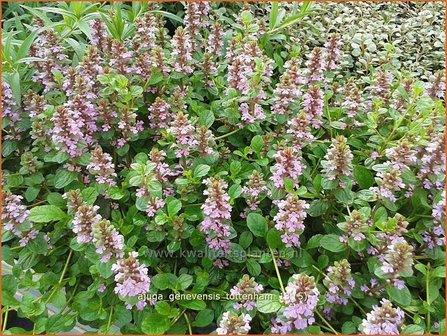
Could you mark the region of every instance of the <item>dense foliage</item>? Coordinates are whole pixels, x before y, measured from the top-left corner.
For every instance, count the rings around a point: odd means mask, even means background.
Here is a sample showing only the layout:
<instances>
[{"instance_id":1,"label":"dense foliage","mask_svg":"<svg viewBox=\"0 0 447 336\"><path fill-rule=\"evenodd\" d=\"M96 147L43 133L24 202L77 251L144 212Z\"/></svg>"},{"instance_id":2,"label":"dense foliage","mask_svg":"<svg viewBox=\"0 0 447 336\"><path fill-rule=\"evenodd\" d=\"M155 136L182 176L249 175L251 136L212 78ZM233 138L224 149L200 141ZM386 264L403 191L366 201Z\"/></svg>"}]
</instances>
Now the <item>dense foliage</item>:
<instances>
[{"instance_id":1,"label":"dense foliage","mask_svg":"<svg viewBox=\"0 0 447 336\"><path fill-rule=\"evenodd\" d=\"M67 3L3 3L2 146L2 191L3 329L5 333L50 333L92 331L104 334L292 333L399 334L445 333L445 152L444 133L445 119L444 28L442 3L380 4L249 3ZM34 323L28 332L7 322L14 312Z\"/></svg>"}]
</instances>

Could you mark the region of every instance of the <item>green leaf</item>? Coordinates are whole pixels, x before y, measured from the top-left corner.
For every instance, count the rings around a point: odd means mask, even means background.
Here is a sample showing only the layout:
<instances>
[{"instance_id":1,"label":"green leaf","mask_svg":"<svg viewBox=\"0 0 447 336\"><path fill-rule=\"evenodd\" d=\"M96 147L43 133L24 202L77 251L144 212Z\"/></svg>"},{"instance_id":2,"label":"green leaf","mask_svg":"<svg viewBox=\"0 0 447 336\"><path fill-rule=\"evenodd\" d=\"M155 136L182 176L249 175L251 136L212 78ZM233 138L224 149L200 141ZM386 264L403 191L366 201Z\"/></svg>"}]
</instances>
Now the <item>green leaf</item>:
<instances>
[{"instance_id":1,"label":"green leaf","mask_svg":"<svg viewBox=\"0 0 447 336\"><path fill-rule=\"evenodd\" d=\"M422 264L417 264L413 267L418 270L425 275L427 271L426 268L426 266Z\"/></svg>"},{"instance_id":2,"label":"green leaf","mask_svg":"<svg viewBox=\"0 0 447 336\"><path fill-rule=\"evenodd\" d=\"M184 308L186 308L199 311L204 310L206 307L206 303L202 300L179 300L175 302L177 303Z\"/></svg>"},{"instance_id":3,"label":"green leaf","mask_svg":"<svg viewBox=\"0 0 447 336\"><path fill-rule=\"evenodd\" d=\"M97 198L98 194L95 188L93 187L90 187L86 188L81 192L83 200L87 203L87 204L92 205L94 204Z\"/></svg>"},{"instance_id":4,"label":"green leaf","mask_svg":"<svg viewBox=\"0 0 447 336\"><path fill-rule=\"evenodd\" d=\"M66 315L57 315L57 314L49 317L46 323L46 332L49 334L58 334L64 331L67 331L71 329L75 322L74 316Z\"/></svg>"},{"instance_id":5,"label":"green leaf","mask_svg":"<svg viewBox=\"0 0 447 336\"><path fill-rule=\"evenodd\" d=\"M161 273L163 274L158 274L153 277L152 278L152 284L157 288L161 290L164 290L170 288L170 289L174 289L177 283L177 278L174 274L168 273Z\"/></svg>"},{"instance_id":6,"label":"green leaf","mask_svg":"<svg viewBox=\"0 0 447 336\"><path fill-rule=\"evenodd\" d=\"M329 208L329 204L327 201L321 200L314 200L310 205L308 212L310 216L314 217L318 217L326 213L326 212Z\"/></svg>"},{"instance_id":7,"label":"green leaf","mask_svg":"<svg viewBox=\"0 0 447 336\"><path fill-rule=\"evenodd\" d=\"M213 112L210 110L204 110L200 113L199 118L199 124L206 128L210 128L213 124L215 120L215 118Z\"/></svg>"},{"instance_id":8,"label":"green leaf","mask_svg":"<svg viewBox=\"0 0 447 336\"><path fill-rule=\"evenodd\" d=\"M241 168L241 163L238 161L232 161L230 165L230 171L231 175L235 176L240 172Z\"/></svg>"},{"instance_id":9,"label":"green leaf","mask_svg":"<svg viewBox=\"0 0 447 336\"><path fill-rule=\"evenodd\" d=\"M251 232L247 231L243 231L239 236L239 243L244 249L248 248L251 244L253 240L253 236Z\"/></svg>"},{"instance_id":10,"label":"green leaf","mask_svg":"<svg viewBox=\"0 0 447 336\"><path fill-rule=\"evenodd\" d=\"M194 177L198 177L199 178L207 175L210 170L210 166L203 164L199 164L194 170Z\"/></svg>"},{"instance_id":11,"label":"green leaf","mask_svg":"<svg viewBox=\"0 0 447 336\"><path fill-rule=\"evenodd\" d=\"M398 289L393 286L389 286L388 288L387 286L387 292L391 300L392 300L398 304L401 305L405 306L409 306L411 303L411 294L408 288L405 285L402 289Z\"/></svg>"},{"instance_id":12,"label":"green leaf","mask_svg":"<svg viewBox=\"0 0 447 336\"><path fill-rule=\"evenodd\" d=\"M60 209L57 207L53 205L42 205L44 206L39 206L35 207L30 210L30 213L28 218L33 222L38 223L45 223L53 221L58 221L66 218L66 214Z\"/></svg>"},{"instance_id":13,"label":"green leaf","mask_svg":"<svg viewBox=\"0 0 447 336\"><path fill-rule=\"evenodd\" d=\"M171 312L171 307L168 302L162 301L157 302L157 303L155 308L158 313L162 315L169 316Z\"/></svg>"},{"instance_id":14,"label":"green leaf","mask_svg":"<svg viewBox=\"0 0 447 336\"><path fill-rule=\"evenodd\" d=\"M274 228L273 228L268 231L266 239L269 247L274 249L275 248L279 248L284 246L284 244L281 239L281 232Z\"/></svg>"},{"instance_id":15,"label":"green leaf","mask_svg":"<svg viewBox=\"0 0 447 336\"><path fill-rule=\"evenodd\" d=\"M321 243L321 238L324 236L320 234L315 234L317 235L314 235L308 240L306 248L307 250L315 248L320 247Z\"/></svg>"},{"instance_id":16,"label":"green leaf","mask_svg":"<svg viewBox=\"0 0 447 336\"><path fill-rule=\"evenodd\" d=\"M420 334L420 335L424 334L424 328L421 326L414 324L409 324L411 325L407 325L401 332L401 334L405 335L414 334Z\"/></svg>"},{"instance_id":17,"label":"green leaf","mask_svg":"<svg viewBox=\"0 0 447 336\"><path fill-rule=\"evenodd\" d=\"M146 334L157 335L164 334L170 327L170 319L166 316L161 315L156 312L148 312L143 315L141 326L141 330Z\"/></svg>"},{"instance_id":18,"label":"green leaf","mask_svg":"<svg viewBox=\"0 0 447 336\"><path fill-rule=\"evenodd\" d=\"M291 259L291 262L295 265L299 267L307 267L311 266L314 262L311 255L306 251L302 249L299 249L297 258L295 258Z\"/></svg>"},{"instance_id":19,"label":"green leaf","mask_svg":"<svg viewBox=\"0 0 447 336\"><path fill-rule=\"evenodd\" d=\"M445 278L446 276L446 271L445 267L442 266L438 267L429 273L432 278L433 277ZM419 264L415 266L415 268L420 265L422 264Z\"/></svg>"},{"instance_id":20,"label":"green leaf","mask_svg":"<svg viewBox=\"0 0 447 336\"><path fill-rule=\"evenodd\" d=\"M251 141L251 148L252 148L254 152L258 154L262 149L264 145L264 142L262 136L258 135L257 135L253 137Z\"/></svg>"},{"instance_id":21,"label":"green leaf","mask_svg":"<svg viewBox=\"0 0 447 336\"><path fill-rule=\"evenodd\" d=\"M193 323L192 322L192 326L199 327L205 327L211 324L214 318L214 314L213 310L207 309L200 311L197 315Z\"/></svg>"},{"instance_id":22,"label":"green leaf","mask_svg":"<svg viewBox=\"0 0 447 336\"><path fill-rule=\"evenodd\" d=\"M17 52L17 60L19 60L27 56L29 50L37 34L37 31L33 31L35 32L30 33L26 39L22 42Z\"/></svg>"},{"instance_id":23,"label":"green leaf","mask_svg":"<svg viewBox=\"0 0 447 336\"><path fill-rule=\"evenodd\" d=\"M341 190L336 190L334 194L337 200L342 203L347 204L351 204L353 201L353 194L350 190L346 189L339 189Z\"/></svg>"},{"instance_id":24,"label":"green leaf","mask_svg":"<svg viewBox=\"0 0 447 336\"><path fill-rule=\"evenodd\" d=\"M279 294L269 293L266 295L260 294L258 297L256 306L258 311L265 314L268 313L274 313L278 311L281 307L281 303L279 301Z\"/></svg>"},{"instance_id":25,"label":"green leaf","mask_svg":"<svg viewBox=\"0 0 447 336\"><path fill-rule=\"evenodd\" d=\"M388 215L386 208L383 207L379 207L374 213L374 222L377 226L377 223L382 223L387 221Z\"/></svg>"},{"instance_id":26,"label":"green leaf","mask_svg":"<svg viewBox=\"0 0 447 336\"><path fill-rule=\"evenodd\" d=\"M310 13L311 2L310 1L307 1L303 2L299 13L291 16L282 21L282 23L278 26L276 28L272 29L267 32L268 34L272 34L292 25L293 25L299 22Z\"/></svg>"},{"instance_id":27,"label":"green leaf","mask_svg":"<svg viewBox=\"0 0 447 336\"><path fill-rule=\"evenodd\" d=\"M47 243L44 238L42 233L40 233L37 237L29 242L28 243L26 246L28 248L34 253L37 254L46 254L44 253L48 252L48 247Z\"/></svg>"},{"instance_id":28,"label":"green leaf","mask_svg":"<svg viewBox=\"0 0 447 336\"><path fill-rule=\"evenodd\" d=\"M50 303L56 307L60 309L66 304L66 297L63 291L57 291L52 297Z\"/></svg>"},{"instance_id":29,"label":"green leaf","mask_svg":"<svg viewBox=\"0 0 447 336\"><path fill-rule=\"evenodd\" d=\"M193 281L193 277L191 275L187 274L181 274L178 278L176 286L177 289L181 289L182 290L186 289L191 285Z\"/></svg>"},{"instance_id":30,"label":"green leaf","mask_svg":"<svg viewBox=\"0 0 447 336\"><path fill-rule=\"evenodd\" d=\"M56 172L55 181L55 188L60 189L64 188L66 186L72 182L77 179L78 175L77 173L69 171L65 169L61 169Z\"/></svg>"},{"instance_id":31,"label":"green leaf","mask_svg":"<svg viewBox=\"0 0 447 336\"><path fill-rule=\"evenodd\" d=\"M239 197L241 195L242 191L242 187L238 184L233 184L228 190L228 195L232 198L230 199L235 199Z\"/></svg>"},{"instance_id":32,"label":"green leaf","mask_svg":"<svg viewBox=\"0 0 447 336\"><path fill-rule=\"evenodd\" d=\"M185 23L184 22L182 18L176 15L169 12L164 11L160 10L152 10L151 12L155 14L158 14L166 17L174 21L176 21L180 23L181 24Z\"/></svg>"},{"instance_id":33,"label":"green leaf","mask_svg":"<svg viewBox=\"0 0 447 336\"><path fill-rule=\"evenodd\" d=\"M338 235L332 234L328 234L330 235L325 235L321 238L320 242L320 246L325 249L335 253L341 252L345 250L345 246L340 242L339 237Z\"/></svg>"},{"instance_id":34,"label":"green leaf","mask_svg":"<svg viewBox=\"0 0 447 336\"><path fill-rule=\"evenodd\" d=\"M38 195L40 191L40 188L33 187L29 187L25 192L25 197L28 202L30 202L34 200Z\"/></svg>"},{"instance_id":35,"label":"green leaf","mask_svg":"<svg viewBox=\"0 0 447 336\"><path fill-rule=\"evenodd\" d=\"M375 182L373 173L369 170L366 168L362 166L355 166L353 172L354 177L358 184L360 188L364 189L368 189L372 186L373 186Z\"/></svg>"},{"instance_id":36,"label":"green leaf","mask_svg":"<svg viewBox=\"0 0 447 336\"><path fill-rule=\"evenodd\" d=\"M247 225L250 230L255 236L260 237L265 237L266 233L267 233L268 227L266 219L264 217L257 213L250 213L247 217Z\"/></svg>"},{"instance_id":37,"label":"green leaf","mask_svg":"<svg viewBox=\"0 0 447 336\"><path fill-rule=\"evenodd\" d=\"M21 185L23 183L24 179L22 175L9 175L11 176L6 176L6 182L9 187L17 187Z\"/></svg>"},{"instance_id":38,"label":"green leaf","mask_svg":"<svg viewBox=\"0 0 447 336\"><path fill-rule=\"evenodd\" d=\"M258 262L257 262L253 259L248 259L247 262L247 269L249 273L253 276L259 276L261 272L261 267Z\"/></svg>"},{"instance_id":39,"label":"green leaf","mask_svg":"<svg viewBox=\"0 0 447 336\"><path fill-rule=\"evenodd\" d=\"M352 321L348 321L344 323L342 327L342 333L345 334L355 334L357 329L356 325Z\"/></svg>"},{"instance_id":40,"label":"green leaf","mask_svg":"<svg viewBox=\"0 0 447 336\"><path fill-rule=\"evenodd\" d=\"M230 252L226 255L226 258L231 261L237 263L243 263L245 262L247 258L247 254L245 250L240 245L235 243L231 243L231 248Z\"/></svg>"},{"instance_id":41,"label":"green leaf","mask_svg":"<svg viewBox=\"0 0 447 336\"><path fill-rule=\"evenodd\" d=\"M270 12L269 21L269 29L271 30L275 28L277 23L278 13L279 6L278 2L272 2L271 5L272 7Z\"/></svg>"},{"instance_id":42,"label":"green leaf","mask_svg":"<svg viewBox=\"0 0 447 336\"><path fill-rule=\"evenodd\" d=\"M123 191L118 187L112 187L108 192L110 198L114 200L118 200L122 199L125 195Z\"/></svg>"},{"instance_id":43,"label":"green leaf","mask_svg":"<svg viewBox=\"0 0 447 336\"><path fill-rule=\"evenodd\" d=\"M170 198L167 204L167 207L168 215L171 217L175 215L181 210L182 206L182 204L180 200L174 198Z\"/></svg>"}]
</instances>

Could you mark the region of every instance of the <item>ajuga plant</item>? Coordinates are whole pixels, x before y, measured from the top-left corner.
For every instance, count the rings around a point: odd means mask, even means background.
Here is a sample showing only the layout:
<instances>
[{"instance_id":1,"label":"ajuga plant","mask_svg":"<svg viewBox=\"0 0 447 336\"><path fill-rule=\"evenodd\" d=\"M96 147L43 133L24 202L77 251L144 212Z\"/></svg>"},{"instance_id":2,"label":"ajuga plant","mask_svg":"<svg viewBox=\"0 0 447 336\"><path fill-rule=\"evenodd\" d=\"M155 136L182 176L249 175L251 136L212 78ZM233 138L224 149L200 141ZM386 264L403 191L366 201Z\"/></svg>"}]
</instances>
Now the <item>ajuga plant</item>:
<instances>
[{"instance_id":1,"label":"ajuga plant","mask_svg":"<svg viewBox=\"0 0 447 336\"><path fill-rule=\"evenodd\" d=\"M3 3L2 144L2 308L3 334L115 333L130 334L255 334L284 333L445 334L445 142L445 75L427 45L421 45L417 57L424 71L413 72L406 66L414 54L395 54L390 46L411 37L391 35L387 44L367 49L372 58L363 71L352 71L346 26L327 30L313 19L333 14L312 3L137 2L69 3ZM379 11L399 28L398 14L408 5L384 4ZM310 42L295 31L318 30L319 40ZM15 325L15 315L27 319L29 327ZM427 20L434 34L440 34L439 25ZM377 5L364 3L360 6L373 12Z\"/></svg>"}]
</instances>

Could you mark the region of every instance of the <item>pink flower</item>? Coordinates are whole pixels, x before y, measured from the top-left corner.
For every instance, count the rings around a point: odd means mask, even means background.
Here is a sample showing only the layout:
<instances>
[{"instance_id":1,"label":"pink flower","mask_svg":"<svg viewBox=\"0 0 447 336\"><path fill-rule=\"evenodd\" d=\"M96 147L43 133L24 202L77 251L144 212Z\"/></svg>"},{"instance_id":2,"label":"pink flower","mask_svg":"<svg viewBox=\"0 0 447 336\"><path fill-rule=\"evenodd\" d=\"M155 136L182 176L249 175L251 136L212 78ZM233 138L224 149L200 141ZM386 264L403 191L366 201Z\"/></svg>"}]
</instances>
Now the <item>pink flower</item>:
<instances>
[{"instance_id":1,"label":"pink flower","mask_svg":"<svg viewBox=\"0 0 447 336\"><path fill-rule=\"evenodd\" d=\"M135 252L130 252L127 258L120 258L111 266L115 274L115 278L116 285L114 289L115 293L123 297L135 297L141 294L145 294L149 291L150 285L150 279L148 275L148 269L139 263L137 259L139 253ZM146 302L140 300L136 305L138 310L142 310L146 306Z\"/></svg>"},{"instance_id":2,"label":"pink flower","mask_svg":"<svg viewBox=\"0 0 447 336\"><path fill-rule=\"evenodd\" d=\"M231 207L228 202L230 198L225 190L228 186L226 182L219 177L205 179L204 183L208 187L204 192L204 194L207 198L201 208L202 208L204 215L204 219L200 227L201 231L207 235L206 240L210 248L214 250L221 250L228 252L230 248L230 242L229 238L230 234L230 226L229 222L231 215Z\"/></svg>"},{"instance_id":3,"label":"pink flower","mask_svg":"<svg viewBox=\"0 0 447 336\"><path fill-rule=\"evenodd\" d=\"M322 91L316 86L311 85L303 96L303 108L307 115L311 123L313 128L318 128L323 124L322 120L324 100L324 96Z\"/></svg>"},{"instance_id":4,"label":"pink flower","mask_svg":"<svg viewBox=\"0 0 447 336\"><path fill-rule=\"evenodd\" d=\"M287 147L284 149L279 151L274 156L276 163L271 169L273 174L271 178L277 188L284 188L284 178L288 177L294 181L294 186L298 188L298 179L302 173L304 169L304 165L302 164L301 159L298 155L295 149L291 147Z\"/></svg>"},{"instance_id":5,"label":"pink flower","mask_svg":"<svg viewBox=\"0 0 447 336\"><path fill-rule=\"evenodd\" d=\"M112 161L112 157L108 153L104 153L101 147L97 147L92 151L90 163L87 165L87 169L89 169L90 173L96 176L96 181L100 184L107 184L110 186L115 186L116 182L113 180L118 176L115 172L115 167Z\"/></svg>"},{"instance_id":6,"label":"pink flower","mask_svg":"<svg viewBox=\"0 0 447 336\"><path fill-rule=\"evenodd\" d=\"M93 226L93 240L92 240L96 247L96 252L101 255L101 262L107 262L111 257L122 258L123 254L124 246L124 238L115 228L108 220L102 219Z\"/></svg>"},{"instance_id":7,"label":"pink flower","mask_svg":"<svg viewBox=\"0 0 447 336\"><path fill-rule=\"evenodd\" d=\"M239 110L241 114L241 120L242 120L250 124L254 123L258 121L264 120L265 118L266 117L262 108L258 103L250 103L250 106L249 104L244 102L240 105Z\"/></svg>"},{"instance_id":8,"label":"pink flower","mask_svg":"<svg viewBox=\"0 0 447 336\"><path fill-rule=\"evenodd\" d=\"M171 42L173 49L171 55L173 59L173 66L175 71L180 73L189 74L193 73L193 69L191 65L192 59L191 53L192 49L192 41L190 36L188 32L182 27L178 27L176 30Z\"/></svg>"},{"instance_id":9,"label":"pink flower","mask_svg":"<svg viewBox=\"0 0 447 336\"><path fill-rule=\"evenodd\" d=\"M305 210L309 208L309 204L302 200L299 200L295 194L288 194L285 200L278 202L279 211L274 218L276 225L274 227L283 233L281 238L287 247L300 247L300 241L299 236L305 228L305 227L303 222L307 215Z\"/></svg>"},{"instance_id":10,"label":"pink flower","mask_svg":"<svg viewBox=\"0 0 447 336\"><path fill-rule=\"evenodd\" d=\"M373 310L369 313L367 315L366 319L363 319L361 326L365 334L371 334L375 335L382 334L396 335L399 334L403 325L405 316L403 311L398 307L394 308L390 301L386 299L381 299L381 306L375 305L373 306Z\"/></svg>"}]
</instances>

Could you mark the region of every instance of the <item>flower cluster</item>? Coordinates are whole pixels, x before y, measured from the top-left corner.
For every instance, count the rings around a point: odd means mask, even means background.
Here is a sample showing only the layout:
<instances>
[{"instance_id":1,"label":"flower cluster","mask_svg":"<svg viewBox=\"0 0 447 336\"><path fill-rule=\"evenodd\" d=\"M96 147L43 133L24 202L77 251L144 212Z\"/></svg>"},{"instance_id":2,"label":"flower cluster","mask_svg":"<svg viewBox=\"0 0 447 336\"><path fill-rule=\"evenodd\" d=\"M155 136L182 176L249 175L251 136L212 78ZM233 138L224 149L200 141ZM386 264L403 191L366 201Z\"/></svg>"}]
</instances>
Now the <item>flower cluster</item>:
<instances>
[{"instance_id":1,"label":"flower cluster","mask_svg":"<svg viewBox=\"0 0 447 336\"><path fill-rule=\"evenodd\" d=\"M333 266L330 266L327 270L327 274L324 280L325 284L328 289L325 295L327 302L333 304L347 305L348 299L351 295L352 290L355 286L355 282L351 275L351 268L349 262L345 259L335 262Z\"/></svg>"},{"instance_id":2,"label":"flower cluster","mask_svg":"<svg viewBox=\"0 0 447 336\"><path fill-rule=\"evenodd\" d=\"M427 231L422 232L421 234L429 249L433 249L437 246L441 246L445 245L445 228L444 230L445 222L445 211L446 207L445 200L445 192L443 192L441 198L438 202L434 204L432 211L433 220L434 222L433 228L431 228Z\"/></svg>"},{"instance_id":3,"label":"flower cluster","mask_svg":"<svg viewBox=\"0 0 447 336\"><path fill-rule=\"evenodd\" d=\"M19 7L3 2L2 129L2 210L3 230L4 296L9 310L35 322L35 333L67 333L78 321L95 333L171 334L176 333L258 334L323 333L445 333L443 272L445 247L445 65L440 52L444 44L442 3L336 4L269 2L234 4L195 2L153 2L53 3ZM26 310L27 297L15 301L16 291L27 293L32 289L41 293ZM4 315L2 329L8 334L19 331ZM207 294L188 303L178 294ZM63 301L66 309L54 314L46 309ZM159 300L167 294L175 294L175 300ZM50 316L61 323L43 323Z\"/></svg>"},{"instance_id":4,"label":"flower cluster","mask_svg":"<svg viewBox=\"0 0 447 336\"><path fill-rule=\"evenodd\" d=\"M197 144L197 140L195 134L195 127L191 125L187 115L183 114L183 112L179 112L176 116L169 130L175 138L176 142L175 141L176 153L177 157L184 157L189 155L191 148L194 148Z\"/></svg>"},{"instance_id":5,"label":"flower cluster","mask_svg":"<svg viewBox=\"0 0 447 336\"><path fill-rule=\"evenodd\" d=\"M276 163L271 169L273 174L271 178L274 184L278 188L284 188L284 178L290 178L293 182L295 187L299 186L298 185L298 179L304 170L304 166L298 153L293 147L287 147L283 149L278 151L274 156Z\"/></svg>"},{"instance_id":6,"label":"flower cluster","mask_svg":"<svg viewBox=\"0 0 447 336\"><path fill-rule=\"evenodd\" d=\"M229 221L231 217L231 207L228 202L230 198L225 190L229 185L219 177L205 179L204 184L207 185L207 189L202 193L207 197L204 203L201 207L205 216L200 228L206 235L206 240L210 248L214 250L221 250L228 252L230 248L230 242L229 238L230 234L230 228Z\"/></svg>"},{"instance_id":7,"label":"flower cluster","mask_svg":"<svg viewBox=\"0 0 447 336\"><path fill-rule=\"evenodd\" d=\"M87 169L96 177L96 181L100 184L107 184L111 186L117 185L114 179L117 176L115 172L114 165L112 161L112 157L108 153L104 153L101 147L97 147L92 151L90 163L87 165Z\"/></svg>"},{"instance_id":8,"label":"flower cluster","mask_svg":"<svg viewBox=\"0 0 447 336\"><path fill-rule=\"evenodd\" d=\"M71 111L65 107L59 105L56 109L52 118L54 125L52 138L57 148L73 157L80 156L81 152L78 145L83 141L84 135L80 128L82 124L80 121L81 116L75 111Z\"/></svg>"},{"instance_id":9,"label":"flower cluster","mask_svg":"<svg viewBox=\"0 0 447 336\"><path fill-rule=\"evenodd\" d=\"M409 167L413 165L417 162L416 151L412 149L410 144L404 140L396 146L386 150L386 156L390 159L390 163L393 168L402 170Z\"/></svg>"},{"instance_id":10,"label":"flower cluster","mask_svg":"<svg viewBox=\"0 0 447 336\"><path fill-rule=\"evenodd\" d=\"M263 194L267 193L268 189L265 184L265 182L263 178L263 174L257 171L253 171L246 185L242 188L242 192L250 210L257 210L259 203L262 199Z\"/></svg>"},{"instance_id":11,"label":"flower cluster","mask_svg":"<svg viewBox=\"0 0 447 336\"><path fill-rule=\"evenodd\" d=\"M30 212L24 204L22 204L23 196L15 195L8 191L2 193L2 220L4 229L10 232L14 235L20 238L19 245L24 247L28 242L36 237L38 232L32 225L28 218Z\"/></svg>"},{"instance_id":12,"label":"flower cluster","mask_svg":"<svg viewBox=\"0 0 447 336\"><path fill-rule=\"evenodd\" d=\"M100 254L102 262L106 262L112 257L120 258L123 256L124 242L124 238L115 228L108 220L103 219L96 223L96 224L93 228L93 243L95 244L97 253Z\"/></svg>"},{"instance_id":13,"label":"flower cluster","mask_svg":"<svg viewBox=\"0 0 447 336\"><path fill-rule=\"evenodd\" d=\"M290 279L285 289L285 293L280 295L280 301L284 306L280 311L279 317L274 320L271 329L273 333L286 334L293 330L301 330L314 323L315 321L314 314L318 301L320 293L315 284L314 278L303 274L294 274Z\"/></svg>"},{"instance_id":14,"label":"flower cluster","mask_svg":"<svg viewBox=\"0 0 447 336\"><path fill-rule=\"evenodd\" d=\"M381 306L375 305L370 313L367 314L367 318L363 320L362 325L362 332L366 334L370 334L374 335L381 334L394 335L399 334L402 329L404 321L404 312L398 307L394 308L390 301L386 299L381 299Z\"/></svg>"},{"instance_id":15,"label":"flower cluster","mask_svg":"<svg viewBox=\"0 0 447 336\"><path fill-rule=\"evenodd\" d=\"M350 79L340 91L344 92L343 93L344 99L341 103L341 106L346 112L347 117L351 119L356 117L359 112L364 108L364 104L363 99L361 95L361 92L353 79Z\"/></svg>"},{"instance_id":16,"label":"flower cluster","mask_svg":"<svg viewBox=\"0 0 447 336\"><path fill-rule=\"evenodd\" d=\"M306 113L307 116L310 121L313 128L318 128L323 124L322 118L323 112L324 98L323 91L318 87L314 85L310 85L306 92L303 95L303 109Z\"/></svg>"},{"instance_id":17,"label":"flower cluster","mask_svg":"<svg viewBox=\"0 0 447 336\"><path fill-rule=\"evenodd\" d=\"M97 212L100 208L97 206L91 206L83 202L79 207L76 208L73 220L73 232L77 234L77 243L91 243L93 240L93 227L97 225L102 218Z\"/></svg>"},{"instance_id":18,"label":"flower cluster","mask_svg":"<svg viewBox=\"0 0 447 336\"><path fill-rule=\"evenodd\" d=\"M289 129L287 129L287 133L292 135L292 140L293 147L299 150L306 146L307 144L311 143L314 138L313 134L311 132L311 121L307 116L305 112L302 112L288 122Z\"/></svg>"},{"instance_id":19,"label":"flower cluster","mask_svg":"<svg viewBox=\"0 0 447 336\"><path fill-rule=\"evenodd\" d=\"M353 155L347 143L347 139L343 136L338 136L332 140L332 144L327 153L324 160L322 161L323 171L327 176L329 180L337 179L339 182L341 188L345 187L344 181L351 176L352 172L352 163Z\"/></svg>"},{"instance_id":20,"label":"flower cluster","mask_svg":"<svg viewBox=\"0 0 447 336\"><path fill-rule=\"evenodd\" d=\"M406 277L412 275L413 257L413 247L406 242L405 238L400 237L394 239L388 247L387 251L385 252L384 257L383 263L380 269L385 273L392 279L396 279L400 276Z\"/></svg>"},{"instance_id":21,"label":"flower cluster","mask_svg":"<svg viewBox=\"0 0 447 336\"><path fill-rule=\"evenodd\" d=\"M281 76L280 81L277 85L274 91L275 96L275 100L274 104L272 108L272 113L281 114L289 114L293 111L290 110L291 104L295 103L301 96L300 84L305 84L302 78L299 74L299 62L296 58L289 60L284 64L285 72Z\"/></svg>"},{"instance_id":22,"label":"flower cluster","mask_svg":"<svg viewBox=\"0 0 447 336\"><path fill-rule=\"evenodd\" d=\"M283 232L281 238L287 247L300 247L300 234L304 231L305 227L303 222L307 215L305 210L309 208L309 204L304 201L299 199L295 194L288 194L285 200L278 201L278 206L279 210L277 214L274 218L275 224L276 222L275 228L281 232Z\"/></svg>"},{"instance_id":23,"label":"flower cluster","mask_svg":"<svg viewBox=\"0 0 447 336\"><path fill-rule=\"evenodd\" d=\"M364 215L360 211L354 210L346 218L346 222L340 223L337 226L346 233L348 239L351 239L355 241L360 241L366 238L365 234L368 230L369 227L368 222Z\"/></svg>"},{"instance_id":24,"label":"flower cluster","mask_svg":"<svg viewBox=\"0 0 447 336\"><path fill-rule=\"evenodd\" d=\"M228 311L223 313L222 318L216 331L217 335L234 335L247 334L250 330L250 323L252 319L250 315L243 313L238 314L233 312Z\"/></svg>"},{"instance_id":25,"label":"flower cluster","mask_svg":"<svg viewBox=\"0 0 447 336\"><path fill-rule=\"evenodd\" d=\"M135 252L130 252L127 258L118 259L111 267L115 274L115 280L116 284L114 291L119 295L125 297L135 297L140 294L144 294L148 292L150 287L150 279L148 275L148 269L140 264L137 259L139 253ZM136 305L137 309L141 310L146 306L146 301L139 300ZM129 309L133 306L127 302L126 307Z\"/></svg>"},{"instance_id":26,"label":"flower cluster","mask_svg":"<svg viewBox=\"0 0 447 336\"><path fill-rule=\"evenodd\" d=\"M155 129L164 129L170 126L174 117L173 113L170 110L171 106L164 100L158 96L148 109L149 113L148 117L149 121L149 127Z\"/></svg>"},{"instance_id":27,"label":"flower cluster","mask_svg":"<svg viewBox=\"0 0 447 336\"><path fill-rule=\"evenodd\" d=\"M433 134L429 142L423 150L422 152L423 154L421 158L421 166L420 170L418 174L418 178L422 181L424 188L429 189L434 186L440 190L444 185L443 178L445 179L445 136L442 132L441 134Z\"/></svg>"},{"instance_id":28,"label":"flower cluster","mask_svg":"<svg viewBox=\"0 0 447 336\"><path fill-rule=\"evenodd\" d=\"M389 200L394 203L396 200L395 192L401 191L405 187L405 183L403 182L401 177L402 171L394 168L389 169L391 170L386 171L382 171L378 172L377 177L377 182L379 186L378 188L374 188L374 190L378 190L379 195L384 198Z\"/></svg>"},{"instance_id":29,"label":"flower cluster","mask_svg":"<svg viewBox=\"0 0 447 336\"><path fill-rule=\"evenodd\" d=\"M173 67L176 72L188 74L193 73L193 69L191 65L192 61L191 51L192 49L192 42L190 34L180 26L175 32L172 41L172 45L173 49L172 51L172 55L174 59Z\"/></svg>"},{"instance_id":30,"label":"flower cluster","mask_svg":"<svg viewBox=\"0 0 447 336\"><path fill-rule=\"evenodd\" d=\"M250 278L247 274L244 274L238 283L230 290L230 294L237 297L241 297L241 300L233 306L234 309L238 309L245 308L248 312L255 308L256 304L253 300L249 299L245 299L244 296L249 297L251 296L252 298L257 294L261 293L263 290L263 286L257 283L254 278Z\"/></svg>"},{"instance_id":31,"label":"flower cluster","mask_svg":"<svg viewBox=\"0 0 447 336\"><path fill-rule=\"evenodd\" d=\"M326 51L326 62L325 69L331 71L335 70L341 58L341 50L342 42L339 35L335 33L333 33L326 43L325 45Z\"/></svg>"}]
</instances>

